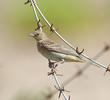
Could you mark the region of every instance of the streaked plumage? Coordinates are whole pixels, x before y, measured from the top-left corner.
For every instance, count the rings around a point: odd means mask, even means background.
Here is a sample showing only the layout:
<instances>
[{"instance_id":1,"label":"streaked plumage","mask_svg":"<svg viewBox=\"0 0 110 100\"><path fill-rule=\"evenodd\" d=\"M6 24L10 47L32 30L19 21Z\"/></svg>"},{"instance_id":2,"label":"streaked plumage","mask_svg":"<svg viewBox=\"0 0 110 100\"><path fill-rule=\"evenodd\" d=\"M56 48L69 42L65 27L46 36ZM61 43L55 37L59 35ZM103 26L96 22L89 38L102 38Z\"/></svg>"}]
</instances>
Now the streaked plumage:
<instances>
[{"instance_id":1,"label":"streaked plumage","mask_svg":"<svg viewBox=\"0 0 110 100\"><path fill-rule=\"evenodd\" d=\"M66 62L82 62L83 61L81 57L77 54L73 52L73 51L68 49L63 46L56 43L48 38L47 37L44 32L36 31L36 32L29 34L37 40L37 47L39 52L48 59L55 61L60 61L64 60Z\"/></svg>"}]
</instances>

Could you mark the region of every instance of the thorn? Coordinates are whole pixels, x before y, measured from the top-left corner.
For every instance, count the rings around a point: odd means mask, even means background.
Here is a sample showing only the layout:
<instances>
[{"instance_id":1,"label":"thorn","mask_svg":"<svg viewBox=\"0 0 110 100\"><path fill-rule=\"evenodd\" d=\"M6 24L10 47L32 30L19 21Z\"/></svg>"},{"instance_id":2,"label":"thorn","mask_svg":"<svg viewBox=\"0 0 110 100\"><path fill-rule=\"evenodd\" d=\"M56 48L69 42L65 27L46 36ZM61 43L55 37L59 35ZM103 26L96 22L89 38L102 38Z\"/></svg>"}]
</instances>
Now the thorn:
<instances>
[{"instance_id":1,"label":"thorn","mask_svg":"<svg viewBox=\"0 0 110 100\"><path fill-rule=\"evenodd\" d=\"M57 30L53 27L53 23L50 28L51 33L52 32L55 32Z\"/></svg>"},{"instance_id":2,"label":"thorn","mask_svg":"<svg viewBox=\"0 0 110 100\"><path fill-rule=\"evenodd\" d=\"M110 72L110 64L109 64L104 74L104 75L108 72Z\"/></svg>"},{"instance_id":3,"label":"thorn","mask_svg":"<svg viewBox=\"0 0 110 100\"><path fill-rule=\"evenodd\" d=\"M41 22L40 24L41 19L39 19L38 23L37 21L38 28L39 30L42 26Z\"/></svg>"},{"instance_id":4,"label":"thorn","mask_svg":"<svg viewBox=\"0 0 110 100\"><path fill-rule=\"evenodd\" d=\"M37 23L37 28L34 30L36 31L41 28L43 27L41 23L40 24L41 19L39 19L39 21Z\"/></svg>"},{"instance_id":5,"label":"thorn","mask_svg":"<svg viewBox=\"0 0 110 100\"><path fill-rule=\"evenodd\" d=\"M62 97L61 96L62 91L60 91L58 98Z\"/></svg>"},{"instance_id":6,"label":"thorn","mask_svg":"<svg viewBox=\"0 0 110 100\"><path fill-rule=\"evenodd\" d=\"M31 0L26 0L28 1L25 1L24 5L25 3L25 5L31 2L29 1Z\"/></svg>"},{"instance_id":7,"label":"thorn","mask_svg":"<svg viewBox=\"0 0 110 100\"><path fill-rule=\"evenodd\" d=\"M56 70L55 69L51 69L51 72L48 72L48 76L55 74L56 74Z\"/></svg>"},{"instance_id":8,"label":"thorn","mask_svg":"<svg viewBox=\"0 0 110 100\"><path fill-rule=\"evenodd\" d=\"M58 98L62 97L61 96L62 91L64 91L64 87L62 88L57 88L55 85L55 88L59 91L59 95Z\"/></svg>"},{"instance_id":9,"label":"thorn","mask_svg":"<svg viewBox=\"0 0 110 100\"><path fill-rule=\"evenodd\" d=\"M80 55L84 52L84 49L81 51L80 52L77 46L76 48L76 53Z\"/></svg>"},{"instance_id":10,"label":"thorn","mask_svg":"<svg viewBox=\"0 0 110 100\"><path fill-rule=\"evenodd\" d=\"M51 69L51 72L48 72L48 76L55 74L57 75L55 76L64 76L61 74L57 74L56 69Z\"/></svg>"},{"instance_id":11,"label":"thorn","mask_svg":"<svg viewBox=\"0 0 110 100\"><path fill-rule=\"evenodd\" d=\"M71 92L64 89L64 87L60 88L59 88L55 86L54 86L59 92L59 96L58 97L60 98L62 91L69 92Z\"/></svg>"}]
</instances>

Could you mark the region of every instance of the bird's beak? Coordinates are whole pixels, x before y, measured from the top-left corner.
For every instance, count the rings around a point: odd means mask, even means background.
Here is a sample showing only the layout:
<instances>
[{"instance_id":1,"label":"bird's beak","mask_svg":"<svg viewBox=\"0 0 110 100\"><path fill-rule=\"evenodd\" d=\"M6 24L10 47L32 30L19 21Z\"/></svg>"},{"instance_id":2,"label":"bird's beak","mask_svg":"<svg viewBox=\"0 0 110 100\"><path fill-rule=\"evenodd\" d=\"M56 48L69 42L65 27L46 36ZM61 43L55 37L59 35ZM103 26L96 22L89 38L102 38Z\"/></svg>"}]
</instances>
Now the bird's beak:
<instances>
[{"instance_id":1,"label":"bird's beak","mask_svg":"<svg viewBox=\"0 0 110 100\"><path fill-rule=\"evenodd\" d=\"M36 35L34 33L30 33L29 36L34 37Z\"/></svg>"}]
</instances>

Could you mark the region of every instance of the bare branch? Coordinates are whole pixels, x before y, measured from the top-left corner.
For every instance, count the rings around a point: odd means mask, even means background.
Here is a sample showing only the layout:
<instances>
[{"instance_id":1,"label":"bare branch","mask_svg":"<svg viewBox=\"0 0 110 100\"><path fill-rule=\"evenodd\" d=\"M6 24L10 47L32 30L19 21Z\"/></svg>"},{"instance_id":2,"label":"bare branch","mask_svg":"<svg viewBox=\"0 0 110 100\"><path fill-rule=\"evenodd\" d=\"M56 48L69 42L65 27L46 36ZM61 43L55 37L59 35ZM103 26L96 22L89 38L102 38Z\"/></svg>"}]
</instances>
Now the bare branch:
<instances>
[{"instance_id":1,"label":"bare branch","mask_svg":"<svg viewBox=\"0 0 110 100\"><path fill-rule=\"evenodd\" d=\"M50 62L50 59L49 62L49 67L51 70L50 74L51 72L51 74L48 75L52 75L54 78L57 85L56 89L59 91L60 91L59 96L60 97L62 93L62 97L63 96L65 100L69 100L68 99L65 93L63 92L65 91L64 88L62 88L59 81L58 80L55 69L56 67L56 63L58 62ZM58 87L58 88L57 89L57 87Z\"/></svg>"},{"instance_id":2,"label":"bare branch","mask_svg":"<svg viewBox=\"0 0 110 100\"><path fill-rule=\"evenodd\" d=\"M30 0L30 1L32 5L33 11L35 15L37 22L38 28L41 30L39 31L42 31L42 27L39 27L40 26L40 21L36 12L36 10L34 6L35 1L34 3L33 0Z\"/></svg>"},{"instance_id":3,"label":"bare branch","mask_svg":"<svg viewBox=\"0 0 110 100\"><path fill-rule=\"evenodd\" d=\"M80 70L71 76L70 78L63 82L62 86L61 84L62 87L67 85L71 82L78 78L82 73L84 73L85 70L86 72L87 67L88 69L91 63L90 60L89 62L85 64L86 65L82 67L84 68ZM95 60L101 57L104 53L108 51L109 49L106 50L104 49L110 45L106 45L93 59ZM53 95L57 93L56 89L55 92L54 90L51 94ZM105 74L109 69L110 71L109 67L110 69L110 65L108 68L108 70L106 70Z\"/></svg>"},{"instance_id":4,"label":"bare branch","mask_svg":"<svg viewBox=\"0 0 110 100\"><path fill-rule=\"evenodd\" d=\"M38 17L37 12L36 14L36 10L37 9L39 13L44 20L50 28L50 31L54 32L54 34L55 32L57 36L62 40L70 47L74 50L80 55L87 59L88 60L90 61L87 63L86 64L83 68L84 69L79 70L76 74L72 75L67 81L65 81L61 86L57 78L56 71L54 70L50 67L51 71L52 72L48 74L51 75L54 77L54 78L58 88L60 90L62 89L62 87L68 84L73 80L80 76L90 65L91 64L95 64L95 65L103 68L106 69L106 73L108 71L110 71L110 67L106 67L106 66L96 61L96 59L100 57L104 52L110 49L110 44L108 47L108 45L100 52L93 58L95 59L92 59L86 55L84 54L83 53L84 50L81 51L81 52L77 49L79 48L76 48L62 37L56 30L53 26L53 24L51 25L42 13L38 6L39 5L37 5L35 0L28 0L26 3L26 4L30 2L31 2L34 13L37 21L38 29L40 29L42 32L42 26ZM65 95L64 91L60 91L61 94L62 94L65 100L68 100L67 96ZM36 7L36 9L34 8ZM54 93L56 93L55 91Z\"/></svg>"},{"instance_id":5,"label":"bare branch","mask_svg":"<svg viewBox=\"0 0 110 100\"><path fill-rule=\"evenodd\" d=\"M88 60L94 64L99 67L101 67L105 69L106 69L108 68L104 65L92 59L86 55L82 53L81 55ZM41 11L36 3L36 2L37 1L33 0L35 6L41 16L50 28L51 28L51 25L45 17ZM62 37L55 29L54 33L55 32L57 36L61 39L70 47L74 50L76 51L76 48Z\"/></svg>"},{"instance_id":6,"label":"bare branch","mask_svg":"<svg viewBox=\"0 0 110 100\"><path fill-rule=\"evenodd\" d=\"M55 69L57 65L58 64L52 63L50 61L49 59L49 66L51 70L50 74L49 72L48 75L52 75L53 76L58 87L60 92L60 96L62 94L65 100L69 100L68 99L63 90L62 91L59 89L62 89L60 84L57 78L56 72ZM41 28L40 20L39 20L35 9L34 4L36 4L36 3L32 1L34 0L31 0L32 7L35 15L36 17L38 27L38 29L39 27L42 32L42 26ZM47 96L50 98L52 95ZM30 1L28 0L28 1L26 3Z\"/></svg>"}]
</instances>

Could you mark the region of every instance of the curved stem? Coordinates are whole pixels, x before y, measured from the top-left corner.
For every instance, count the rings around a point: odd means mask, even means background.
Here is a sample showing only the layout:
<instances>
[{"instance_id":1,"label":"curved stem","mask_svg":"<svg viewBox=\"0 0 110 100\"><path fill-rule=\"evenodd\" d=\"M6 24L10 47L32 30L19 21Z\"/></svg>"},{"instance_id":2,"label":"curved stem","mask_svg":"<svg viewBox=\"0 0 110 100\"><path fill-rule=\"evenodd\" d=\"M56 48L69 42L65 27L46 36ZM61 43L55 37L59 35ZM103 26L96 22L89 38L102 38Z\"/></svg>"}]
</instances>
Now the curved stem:
<instances>
[{"instance_id":1,"label":"curved stem","mask_svg":"<svg viewBox=\"0 0 110 100\"><path fill-rule=\"evenodd\" d=\"M30 0L30 1L32 5L33 11L36 18L37 22L39 22L39 20L38 16L36 12L36 9L35 9L33 0ZM40 26L40 31L42 31L42 28Z\"/></svg>"},{"instance_id":2,"label":"curved stem","mask_svg":"<svg viewBox=\"0 0 110 100\"><path fill-rule=\"evenodd\" d=\"M68 85L69 83L73 81L81 75L78 75L79 72L77 72L74 74L61 84L61 87ZM97 55L92 58L95 60L102 56L107 50L104 49L106 48L102 49L98 54L97 52ZM86 68L87 70L90 65L92 63L90 61L86 63L80 71L81 71L83 75L84 71L86 71ZM57 93L59 91L55 90L52 92L53 95Z\"/></svg>"},{"instance_id":3,"label":"curved stem","mask_svg":"<svg viewBox=\"0 0 110 100\"><path fill-rule=\"evenodd\" d=\"M37 3L32 1L34 0L31 0L32 7L37 21L38 23L39 19L35 9L34 4L35 4ZM53 73L53 76L58 87L60 90L62 88L55 73ZM63 92L65 91L61 91L61 93L63 96L65 100L69 100L68 99L65 93ZM43 29L41 28L40 28L41 30Z\"/></svg>"},{"instance_id":4,"label":"curved stem","mask_svg":"<svg viewBox=\"0 0 110 100\"><path fill-rule=\"evenodd\" d=\"M108 68L104 65L92 59L86 55L85 54L81 54L82 56L90 61L94 64L99 67L101 67L105 69L106 69ZM35 6L39 13L42 17L49 27L51 27L51 25L45 17L41 11L36 3L36 2L37 1L33 0ZM59 38L63 40L66 44L74 50L76 51L76 48L62 37L56 30L55 32Z\"/></svg>"},{"instance_id":5,"label":"curved stem","mask_svg":"<svg viewBox=\"0 0 110 100\"><path fill-rule=\"evenodd\" d=\"M54 72L53 76L59 89L61 89L62 88L59 82L55 73ZM65 94L63 90L62 92L61 92L65 100L68 100L67 96Z\"/></svg>"}]
</instances>

